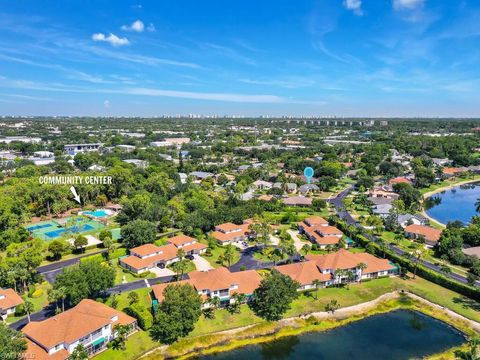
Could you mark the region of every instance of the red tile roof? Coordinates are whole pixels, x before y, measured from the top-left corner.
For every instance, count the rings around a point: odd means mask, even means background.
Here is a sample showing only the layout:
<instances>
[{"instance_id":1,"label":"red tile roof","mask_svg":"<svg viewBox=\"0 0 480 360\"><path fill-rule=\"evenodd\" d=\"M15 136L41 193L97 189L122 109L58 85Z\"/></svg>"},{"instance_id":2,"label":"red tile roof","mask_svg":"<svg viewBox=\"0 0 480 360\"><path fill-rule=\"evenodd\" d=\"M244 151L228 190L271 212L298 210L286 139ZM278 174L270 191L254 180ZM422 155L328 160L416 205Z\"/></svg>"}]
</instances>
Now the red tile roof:
<instances>
[{"instance_id":1,"label":"red tile roof","mask_svg":"<svg viewBox=\"0 0 480 360\"><path fill-rule=\"evenodd\" d=\"M161 251L160 247L153 244L146 244L130 249L130 253L135 253L142 257L145 256L156 253L160 251Z\"/></svg>"},{"instance_id":2,"label":"red tile roof","mask_svg":"<svg viewBox=\"0 0 480 360\"><path fill-rule=\"evenodd\" d=\"M437 242L440 238L442 231L428 226L414 224L410 224L412 225L408 225L405 229L405 232L415 234L418 236L423 236L427 241L432 242Z\"/></svg>"},{"instance_id":3,"label":"red tile roof","mask_svg":"<svg viewBox=\"0 0 480 360\"><path fill-rule=\"evenodd\" d=\"M132 324L137 320L104 304L88 299L83 300L75 307L55 316L39 322L31 322L24 327L21 331L30 339L48 349L63 343L70 344L91 333L109 324L113 326L117 324L127 325ZM111 320L116 316L118 319L115 321Z\"/></svg>"},{"instance_id":4,"label":"red tile roof","mask_svg":"<svg viewBox=\"0 0 480 360\"><path fill-rule=\"evenodd\" d=\"M322 274L318 269L314 261L307 261L305 262L295 263L273 267L278 271L283 274L288 276L299 283L303 286L311 284L315 280L320 280L321 282L325 282L331 280L331 274Z\"/></svg>"},{"instance_id":5,"label":"red tile roof","mask_svg":"<svg viewBox=\"0 0 480 360\"><path fill-rule=\"evenodd\" d=\"M12 289L2 289L0 288L0 310L6 310L17 306L23 303L24 302L22 298ZM1 297L5 296L2 300Z\"/></svg>"},{"instance_id":6,"label":"red tile roof","mask_svg":"<svg viewBox=\"0 0 480 360\"><path fill-rule=\"evenodd\" d=\"M189 236L183 235L178 235L171 238L167 239L168 242L175 245L177 247L187 243L192 243L197 242L197 239L194 238Z\"/></svg>"},{"instance_id":7,"label":"red tile roof","mask_svg":"<svg viewBox=\"0 0 480 360\"><path fill-rule=\"evenodd\" d=\"M163 253L152 256L143 259L134 255L129 256L119 260L123 263L137 270L145 269L146 268L151 267L156 263L162 261L167 261L176 258L177 254L178 248L172 244L168 244L156 248L161 249L156 251L161 251Z\"/></svg>"},{"instance_id":8,"label":"red tile roof","mask_svg":"<svg viewBox=\"0 0 480 360\"><path fill-rule=\"evenodd\" d=\"M319 269L328 270L344 269L344 270L357 268L360 263L364 263L368 266L362 273L369 273L381 271L386 271L394 269L394 266L386 259L380 259L368 253L352 253L344 249L341 249L334 253L323 255L306 255L306 259L315 262Z\"/></svg>"}]
</instances>

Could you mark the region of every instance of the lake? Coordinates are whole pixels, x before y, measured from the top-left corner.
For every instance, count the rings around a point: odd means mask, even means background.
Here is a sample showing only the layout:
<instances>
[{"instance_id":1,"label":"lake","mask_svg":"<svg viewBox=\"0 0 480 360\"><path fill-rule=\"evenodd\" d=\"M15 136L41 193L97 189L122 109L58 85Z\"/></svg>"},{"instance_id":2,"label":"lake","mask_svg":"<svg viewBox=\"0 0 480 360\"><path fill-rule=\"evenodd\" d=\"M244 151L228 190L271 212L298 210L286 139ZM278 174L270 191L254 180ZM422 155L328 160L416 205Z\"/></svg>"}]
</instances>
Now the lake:
<instances>
[{"instance_id":1,"label":"lake","mask_svg":"<svg viewBox=\"0 0 480 360\"><path fill-rule=\"evenodd\" d=\"M389 313L372 316L326 332L313 332L295 336L287 337L271 342L247 346L231 351L195 358L201 360L298 360L302 359L335 360L343 359L354 360L376 360L380 359L397 360L403 360L422 357L441 352L465 342L463 334L447 324L415 311L403 310L397 310Z\"/></svg>"},{"instance_id":2,"label":"lake","mask_svg":"<svg viewBox=\"0 0 480 360\"><path fill-rule=\"evenodd\" d=\"M469 223L472 216L477 215L475 208L475 203L480 196L480 183L474 183L470 184L458 186L440 193L433 195L427 199L427 208L426 212L428 215L441 223L446 224L450 221L458 220L465 224Z\"/></svg>"}]
</instances>

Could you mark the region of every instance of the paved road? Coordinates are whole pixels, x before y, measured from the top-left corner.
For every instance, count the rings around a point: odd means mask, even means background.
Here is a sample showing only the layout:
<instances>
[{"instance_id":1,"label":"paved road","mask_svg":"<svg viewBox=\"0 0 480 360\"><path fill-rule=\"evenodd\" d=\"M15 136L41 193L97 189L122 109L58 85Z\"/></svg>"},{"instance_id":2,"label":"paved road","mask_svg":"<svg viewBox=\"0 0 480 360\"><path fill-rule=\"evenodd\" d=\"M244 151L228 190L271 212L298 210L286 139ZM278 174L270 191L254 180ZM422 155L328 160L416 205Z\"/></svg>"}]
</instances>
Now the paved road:
<instances>
[{"instance_id":1,"label":"paved road","mask_svg":"<svg viewBox=\"0 0 480 360\"><path fill-rule=\"evenodd\" d=\"M350 187L337 195L337 197L329 199L330 203L334 206L338 216L348 224L356 227L364 231L365 229L362 225L358 223L344 207L343 204L343 200L346 198L353 188L354 187ZM425 260L420 260L420 263L427 268L446 276L451 278L459 282L467 284L468 282L466 277L460 275L455 273L447 274L446 275L442 273L440 267L432 263ZM388 248L397 254L397 255L403 256L406 252L399 248L391 244L387 244ZM363 235L372 241L377 242L379 241L378 237L369 234L363 231ZM479 280L476 284L480 284Z\"/></svg>"},{"instance_id":2,"label":"paved road","mask_svg":"<svg viewBox=\"0 0 480 360\"><path fill-rule=\"evenodd\" d=\"M37 270L38 273L45 276L45 278L49 283L53 283L56 277L63 269L65 267L73 265L79 262L83 258L103 253L108 250L104 249L97 252L83 255L79 257L57 262L50 264L38 267Z\"/></svg>"},{"instance_id":3,"label":"paved road","mask_svg":"<svg viewBox=\"0 0 480 360\"><path fill-rule=\"evenodd\" d=\"M241 269L250 270L258 270L272 267L274 262L266 262L260 261L254 258L254 253L260 249L256 246L252 246L247 248L243 250L239 261L231 266L230 269L233 272L241 271Z\"/></svg>"},{"instance_id":4,"label":"paved road","mask_svg":"<svg viewBox=\"0 0 480 360\"><path fill-rule=\"evenodd\" d=\"M122 284L117 285L107 290L106 293L107 296L114 294L121 294L119 293L130 291L152 286L152 285L160 283L171 282L174 278L174 276L165 276L151 279L146 279L138 280L133 282ZM44 320L49 317L53 316L55 308L51 305L31 315L31 321L40 321ZM14 329L19 330L25 326L28 322L27 317L16 322L11 324L10 327Z\"/></svg>"}]
</instances>

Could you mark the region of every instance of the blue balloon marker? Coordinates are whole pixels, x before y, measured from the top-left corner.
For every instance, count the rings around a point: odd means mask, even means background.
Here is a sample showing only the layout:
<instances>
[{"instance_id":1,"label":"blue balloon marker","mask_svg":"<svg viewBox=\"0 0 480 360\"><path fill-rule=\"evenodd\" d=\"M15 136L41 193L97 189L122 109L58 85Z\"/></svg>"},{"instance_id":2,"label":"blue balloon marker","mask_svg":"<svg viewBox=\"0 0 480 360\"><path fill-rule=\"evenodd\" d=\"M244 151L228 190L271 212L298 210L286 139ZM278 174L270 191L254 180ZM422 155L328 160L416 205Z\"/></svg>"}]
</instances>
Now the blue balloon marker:
<instances>
[{"instance_id":1,"label":"blue balloon marker","mask_svg":"<svg viewBox=\"0 0 480 360\"><path fill-rule=\"evenodd\" d=\"M314 174L314 169L311 167L306 167L304 170L304 175L306 178L309 185L310 185L310 181Z\"/></svg>"}]
</instances>

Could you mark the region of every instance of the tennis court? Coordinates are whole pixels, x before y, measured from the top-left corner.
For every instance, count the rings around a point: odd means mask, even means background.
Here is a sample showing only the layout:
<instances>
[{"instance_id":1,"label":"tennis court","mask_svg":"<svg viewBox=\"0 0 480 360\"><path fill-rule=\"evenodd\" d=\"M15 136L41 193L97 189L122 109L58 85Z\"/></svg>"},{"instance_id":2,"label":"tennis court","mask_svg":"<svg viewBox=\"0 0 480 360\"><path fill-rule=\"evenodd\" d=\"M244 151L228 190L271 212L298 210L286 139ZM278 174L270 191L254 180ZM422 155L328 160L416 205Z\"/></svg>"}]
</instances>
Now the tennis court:
<instances>
[{"instance_id":1,"label":"tennis court","mask_svg":"<svg viewBox=\"0 0 480 360\"><path fill-rule=\"evenodd\" d=\"M98 231L106 227L102 224L93 220L82 218L78 218L74 219L70 218L63 218L65 219L53 220L27 225L26 229L31 233L33 237L48 241L54 240L63 237L71 237L77 234L87 233L93 231Z\"/></svg>"}]
</instances>

